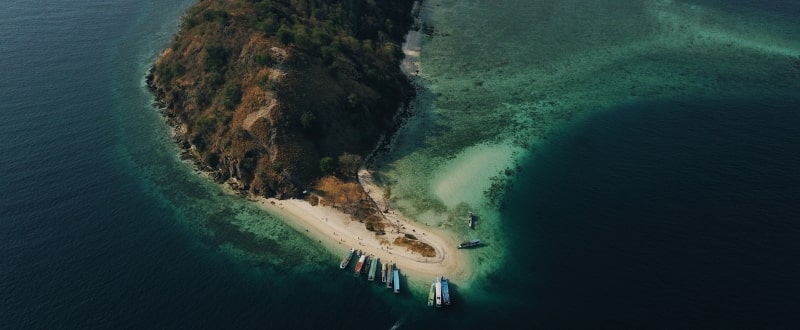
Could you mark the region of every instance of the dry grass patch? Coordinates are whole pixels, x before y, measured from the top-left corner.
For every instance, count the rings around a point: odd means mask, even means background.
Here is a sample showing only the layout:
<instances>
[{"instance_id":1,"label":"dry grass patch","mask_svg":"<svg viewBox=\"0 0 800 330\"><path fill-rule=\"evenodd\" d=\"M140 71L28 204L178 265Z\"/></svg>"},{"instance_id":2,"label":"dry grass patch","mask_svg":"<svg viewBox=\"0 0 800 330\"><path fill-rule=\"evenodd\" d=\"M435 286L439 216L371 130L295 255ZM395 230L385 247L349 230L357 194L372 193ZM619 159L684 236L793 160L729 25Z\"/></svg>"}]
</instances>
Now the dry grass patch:
<instances>
[{"instance_id":1,"label":"dry grass patch","mask_svg":"<svg viewBox=\"0 0 800 330\"><path fill-rule=\"evenodd\" d=\"M332 207L338 209L347 214L352 216L354 220L364 223L367 229L374 232L383 232L387 228L388 224L369 196L360 185L354 182L346 182L334 176L327 176L319 180L318 184L314 186L314 192L320 205Z\"/></svg>"},{"instance_id":2,"label":"dry grass patch","mask_svg":"<svg viewBox=\"0 0 800 330\"><path fill-rule=\"evenodd\" d=\"M422 242L418 240L414 236L410 234L403 235L405 236L398 237L394 240L394 244L398 246L407 248L413 252L418 253L424 257L435 257L436 253L434 248L426 243Z\"/></svg>"}]
</instances>

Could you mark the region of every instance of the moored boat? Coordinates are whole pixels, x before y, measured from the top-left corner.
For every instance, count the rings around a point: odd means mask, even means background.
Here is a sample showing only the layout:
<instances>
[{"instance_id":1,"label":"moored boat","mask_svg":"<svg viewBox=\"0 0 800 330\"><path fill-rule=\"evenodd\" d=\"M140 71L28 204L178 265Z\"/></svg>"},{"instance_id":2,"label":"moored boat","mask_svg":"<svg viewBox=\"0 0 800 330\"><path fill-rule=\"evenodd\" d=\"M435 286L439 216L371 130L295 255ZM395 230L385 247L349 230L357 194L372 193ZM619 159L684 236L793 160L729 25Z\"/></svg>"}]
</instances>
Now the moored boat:
<instances>
[{"instance_id":1,"label":"moored boat","mask_svg":"<svg viewBox=\"0 0 800 330\"><path fill-rule=\"evenodd\" d=\"M445 305L450 305L449 285L447 277L441 276L440 283L441 281L442 299L442 303Z\"/></svg>"},{"instance_id":2,"label":"moored boat","mask_svg":"<svg viewBox=\"0 0 800 330\"><path fill-rule=\"evenodd\" d=\"M370 281L374 281L378 265L379 258L377 258L371 261L368 277L369 282Z\"/></svg>"},{"instance_id":3,"label":"moored boat","mask_svg":"<svg viewBox=\"0 0 800 330\"><path fill-rule=\"evenodd\" d=\"M393 283L393 278L394 264L391 264L388 266L386 278L387 276L386 285L387 288L391 288Z\"/></svg>"},{"instance_id":4,"label":"moored boat","mask_svg":"<svg viewBox=\"0 0 800 330\"><path fill-rule=\"evenodd\" d=\"M387 282L388 268L388 264L383 264L381 276L381 279L382 283L386 283Z\"/></svg>"},{"instance_id":5,"label":"moored boat","mask_svg":"<svg viewBox=\"0 0 800 330\"><path fill-rule=\"evenodd\" d=\"M355 249L353 248L351 248L347 254L344 257L340 264L340 268L342 269L346 268L352 258L353 254L355 253Z\"/></svg>"},{"instance_id":6,"label":"moored boat","mask_svg":"<svg viewBox=\"0 0 800 330\"><path fill-rule=\"evenodd\" d=\"M365 261L362 267L361 272L363 274L367 273L367 272L370 268L372 262L373 262L372 258L370 258L370 256L365 254L366 256Z\"/></svg>"},{"instance_id":7,"label":"moored boat","mask_svg":"<svg viewBox=\"0 0 800 330\"><path fill-rule=\"evenodd\" d=\"M435 281L433 282L432 282L430 287L428 299L428 306L433 306L435 302L436 291L435 290L435 283L437 281Z\"/></svg>"},{"instance_id":8,"label":"moored boat","mask_svg":"<svg viewBox=\"0 0 800 330\"><path fill-rule=\"evenodd\" d=\"M435 301L436 307L441 307L442 305L442 290L440 278L438 278L434 281L435 293Z\"/></svg>"},{"instance_id":9,"label":"moored boat","mask_svg":"<svg viewBox=\"0 0 800 330\"><path fill-rule=\"evenodd\" d=\"M364 264L366 257L367 256L362 254L359 258L354 271L354 275L356 278L360 274Z\"/></svg>"},{"instance_id":10,"label":"moored boat","mask_svg":"<svg viewBox=\"0 0 800 330\"><path fill-rule=\"evenodd\" d=\"M400 292L400 285L399 274L399 270L395 267L393 271L393 279L394 293L396 293L396 294Z\"/></svg>"},{"instance_id":11,"label":"moored boat","mask_svg":"<svg viewBox=\"0 0 800 330\"><path fill-rule=\"evenodd\" d=\"M468 226L471 230L473 227L474 221L473 223L474 218L473 213L470 211L468 215Z\"/></svg>"},{"instance_id":12,"label":"moored boat","mask_svg":"<svg viewBox=\"0 0 800 330\"><path fill-rule=\"evenodd\" d=\"M458 247L459 249L463 248L467 248L476 246L481 244L481 241L478 239L472 239L474 240L466 241L465 241L459 244Z\"/></svg>"}]
</instances>

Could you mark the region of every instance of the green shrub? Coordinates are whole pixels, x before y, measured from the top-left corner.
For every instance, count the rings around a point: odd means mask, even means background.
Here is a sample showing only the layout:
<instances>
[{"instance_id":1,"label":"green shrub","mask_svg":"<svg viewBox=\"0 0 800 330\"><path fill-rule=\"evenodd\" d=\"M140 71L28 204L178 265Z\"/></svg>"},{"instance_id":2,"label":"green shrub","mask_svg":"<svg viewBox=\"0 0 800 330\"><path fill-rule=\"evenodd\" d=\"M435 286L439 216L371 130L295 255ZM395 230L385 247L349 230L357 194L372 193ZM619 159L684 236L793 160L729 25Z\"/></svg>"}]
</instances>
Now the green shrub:
<instances>
[{"instance_id":1,"label":"green shrub","mask_svg":"<svg viewBox=\"0 0 800 330\"><path fill-rule=\"evenodd\" d=\"M336 161L334 158L330 157L323 157L320 161L320 170L325 174L332 174L334 171L336 167Z\"/></svg>"},{"instance_id":2,"label":"green shrub","mask_svg":"<svg viewBox=\"0 0 800 330\"><path fill-rule=\"evenodd\" d=\"M312 30L312 38L313 42L319 45L328 45L331 43L332 39L331 35L329 34L325 31L318 28L316 28Z\"/></svg>"},{"instance_id":3,"label":"green shrub","mask_svg":"<svg viewBox=\"0 0 800 330\"><path fill-rule=\"evenodd\" d=\"M223 25L227 25L228 21L228 15L227 11L223 10L208 10L203 13L203 18L207 21L216 21Z\"/></svg>"},{"instance_id":4,"label":"green shrub","mask_svg":"<svg viewBox=\"0 0 800 330\"><path fill-rule=\"evenodd\" d=\"M217 122L215 117L207 115L202 115L195 123L195 129L198 134L205 135L210 135L216 131L216 124Z\"/></svg>"},{"instance_id":5,"label":"green shrub","mask_svg":"<svg viewBox=\"0 0 800 330\"><path fill-rule=\"evenodd\" d=\"M191 144L195 146L196 149L201 152L205 150L206 149L206 145L205 140L201 134L196 134L191 137L190 142Z\"/></svg>"},{"instance_id":6,"label":"green shrub","mask_svg":"<svg viewBox=\"0 0 800 330\"><path fill-rule=\"evenodd\" d=\"M213 113L214 113L214 117L217 122L218 123L222 123L223 125L227 125L230 121L232 117L232 113L229 111L225 111L218 108L216 108Z\"/></svg>"},{"instance_id":7,"label":"green shrub","mask_svg":"<svg viewBox=\"0 0 800 330\"><path fill-rule=\"evenodd\" d=\"M313 48L313 44L311 39L308 35L304 30L297 30L294 35L293 38L295 45L301 49L305 50L309 50Z\"/></svg>"},{"instance_id":8,"label":"green shrub","mask_svg":"<svg viewBox=\"0 0 800 330\"><path fill-rule=\"evenodd\" d=\"M261 54L255 56L254 61L258 64L263 66L267 66L271 64L273 62L272 58L270 54Z\"/></svg>"},{"instance_id":9,"label":"green shrub","mask_svg":"<svg viewBox=\"0 0 800 330\"><path fill-rule=\"evenodd\" d=\"M328 71L331 76L336 76L336 75L339 71L340 67L339 64L334 61L335 62L333 62L327 66Z\"/></svg>"},{"instance_id":10,"label":"green shrub","mask_svg":"<svg viewBox=\"0 0 800 330\"><path fill-rule=\"evenodd\" d=\"M272 163L271 168L273 172L279 174L283 172L283 168L284 169L282 164L275 162L277 163Z\"/></svg>"},{"instance_id":11,"label":"green shrub","mask_svg":"<svg viewBox=\"0 0 800 330\"><path fill-rule=\"evenodd\" d=\"M314 125L316 117L311 111L306 111L301 115L300 120L301 126L302 126L304 130L309 131Z\"/></svg>"},{"instance_id":12,"label":"green shrub","mask_svg":"<svg viewBox=\"0 0 800 330\"><path fill-rule=\"evenodd\" d=\"M248 173L254 173L252 172L256 169L257 163L257 156L254 156L250 157L246 157L241 161L240 165L241 169L246 171Z\"/></svg>"},{"instance_id":13,"label":"green shrub","mask_svg":"<svg viewBox=\"0 0 800 330\"><path fill-rule=\"evenodd\" d=\"M242 91L240 87L236 84L230 84L225 87L223 94L223 102L224 106L228 109L233 109L237 105L238 105L241 100L242 96Z\"/></svg>"},{"instance_id":14,"label":"green shrub","mask_svg":"<svg viewBox=\"0 0 800 330\"><path fill-rule=\"evenodd\" d=\"M223 84L225 80L223 76L218 72L212 72L208 75L207 80L209 88L210 87L215 87L219 86Z\"/></svg>"},{"instance_id":15,"label":"green shrub","mask_svg":"<svg viewBox=\"0 0 800 330\"><path fill-rule=\"evenodd\" d=\"M293 41L293 34L291 30L286 26L285 25L281 25L281 26L278 30L276 35L279 42L284 45L287 45Z\"/></svg>"},{"instance_id":16,"label":"green shrub","mask_svg":"<svg viewBox=\"0 0 800 330\"><path fill-rule=\"evenodd\" d=\"M219 71L222 67L226 65L228 56L228 50L224 47L220 45L205 46L205 51L204 68L208 71Z\"/></svg>"}]
</instances>

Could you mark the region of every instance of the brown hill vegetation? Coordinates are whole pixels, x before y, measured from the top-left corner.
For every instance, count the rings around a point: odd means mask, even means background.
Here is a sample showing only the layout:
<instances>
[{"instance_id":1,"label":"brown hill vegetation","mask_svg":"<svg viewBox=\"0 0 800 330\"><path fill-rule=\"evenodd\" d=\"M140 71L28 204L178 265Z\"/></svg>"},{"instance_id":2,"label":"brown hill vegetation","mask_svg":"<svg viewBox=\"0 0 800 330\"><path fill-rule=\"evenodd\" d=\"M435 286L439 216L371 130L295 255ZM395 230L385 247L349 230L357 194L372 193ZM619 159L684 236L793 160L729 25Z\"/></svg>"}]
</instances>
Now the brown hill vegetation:
<instances>
[{"instance_id":1,"label":"brown hill vegetation","mask_svg":"<svg viewBox=\"0 0 800 330\"><path fill-rule=\"evenodd\" d=\"M202 0L185 14L180 32L156 61L147 80L166 116L176 128L178 143L196 159L199 167L211 173L217 182L230 182L243 192L277 198L300 197L305 189L324 193L327 189L313 189L323 176L338 176L338 186L350 189L346 184L354 181L357 168L382 135L396 128L396 116L413 93L413 87L399 69L402 54L400 44L412 23L411 0L374 1L370 0ZM345 201L353 194L347 189ZM329 195L334 202L340 196Z\"/></svg>"}]
</instances>

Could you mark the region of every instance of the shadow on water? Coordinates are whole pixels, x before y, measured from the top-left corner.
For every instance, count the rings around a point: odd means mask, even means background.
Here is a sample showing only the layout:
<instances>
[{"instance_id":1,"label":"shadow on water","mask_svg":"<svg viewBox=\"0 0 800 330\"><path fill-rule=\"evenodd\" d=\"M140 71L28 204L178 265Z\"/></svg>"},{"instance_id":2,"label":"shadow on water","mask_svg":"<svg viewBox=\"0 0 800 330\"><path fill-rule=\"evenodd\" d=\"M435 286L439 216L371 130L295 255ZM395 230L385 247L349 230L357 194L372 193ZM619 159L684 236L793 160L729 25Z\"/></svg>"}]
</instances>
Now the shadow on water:
<instances>
[{"instance_id":1,"label":"shadow on water","mask_svg":"<svg viewBox=\"0 0 800 330\"><path fill-rule=\"evenodd\" d=\"M396 295L407 298L412 296L409 291L409 289L407 275L402 272L400 269L399 273L400 287L400 291L397 293L393 293Z\"/></svg>"}]
</instances>

